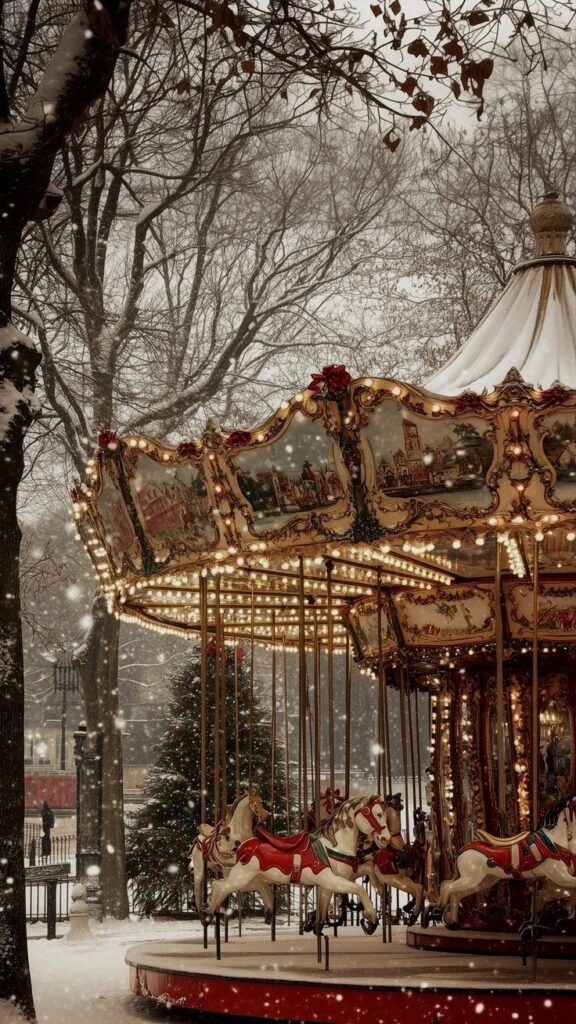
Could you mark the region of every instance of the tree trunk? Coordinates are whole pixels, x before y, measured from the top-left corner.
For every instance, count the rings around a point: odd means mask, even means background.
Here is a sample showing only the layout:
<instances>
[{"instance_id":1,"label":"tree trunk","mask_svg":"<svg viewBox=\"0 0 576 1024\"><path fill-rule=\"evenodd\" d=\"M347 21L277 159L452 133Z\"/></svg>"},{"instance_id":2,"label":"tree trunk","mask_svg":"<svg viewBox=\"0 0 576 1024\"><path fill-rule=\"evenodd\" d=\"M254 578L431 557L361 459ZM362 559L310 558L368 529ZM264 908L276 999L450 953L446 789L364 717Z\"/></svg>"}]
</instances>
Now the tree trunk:
<instances>
[{"instance_id":1,"label":"tree trunk","mask_svg":"<svg viewBox=\"0 0 576 1024\"><path fill-rule=\"evenodd\" d=\"M87 729L89 733L99 727L103 733L102 784L101 873L100 878L103 914L121 919L129 916L125 862L122 738L118 723L118 647L120 623L107 611L105 599L99 593L93 603L93 624L78 662L82 683Z\"/></svg>"},{"instance_id":2,"label":"tree trunk","mask_svg":"<svg viewBox=\"0 0 576 1024\"><path fill-rule=\"evenodd\" d=\"M17 492L23 470L23 437L30 418L30 410L23 409L22 415L13 417L0 444L0 797L0 891L3 897L0 912L0 998L15 1002L29 1018L35 1017L29 970L26 933L24 858L24 676L20 607L19 568L21 534L17 517ZM26 387L33 387L35 369L39 361L38 352L24 344L4 345L0 344L0 411L10 410L10 396Z\"/></svg>"}]
</instances>

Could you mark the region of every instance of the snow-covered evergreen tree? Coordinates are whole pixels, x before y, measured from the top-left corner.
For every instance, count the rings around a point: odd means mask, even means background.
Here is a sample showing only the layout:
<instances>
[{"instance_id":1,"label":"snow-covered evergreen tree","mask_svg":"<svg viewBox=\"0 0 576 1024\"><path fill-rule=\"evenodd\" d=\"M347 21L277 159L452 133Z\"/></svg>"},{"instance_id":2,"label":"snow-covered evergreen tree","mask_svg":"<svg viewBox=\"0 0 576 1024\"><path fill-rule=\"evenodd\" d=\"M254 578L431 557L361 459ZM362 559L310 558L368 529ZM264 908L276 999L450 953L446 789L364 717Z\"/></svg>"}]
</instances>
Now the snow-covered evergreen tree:
<instances>
[{"instance_id":1,"label":"snow-covered evergreen tree","mask_svg":"<svg viewBox=\"0 0 576 1024\"><path fill-rule=\"evenodd\" d=\"M201 713L200 652L197 647L192 657L174 675L171 681L172 695L169 707L170 725L163 738L156 763L149 774L146 790L147 802L132 815L127 837L127 872L134 885L136 906L145 915L157 910L180 908L191 893L191 879L189 871L190 848L200 826L200 787ZM240 789L245 792L248 786L251 682L243 648L229 648L225 648L225 711L226 733L227 799L229 804L236 798L236 743L235 739L236 691L238 695L239 769ZM272 753L270 712L263 708L255 686L253 709L253 749L252 784L260 793L266 806L271 808L271 777ZM213 725L217 654L215 645L209 642L207 652L207 700L206 821L214 823L214 765L215 731ZM281 829L285 819L285 776L282 751L277 744L275 776L275 828Z\"/></svg>"}]
</instances>

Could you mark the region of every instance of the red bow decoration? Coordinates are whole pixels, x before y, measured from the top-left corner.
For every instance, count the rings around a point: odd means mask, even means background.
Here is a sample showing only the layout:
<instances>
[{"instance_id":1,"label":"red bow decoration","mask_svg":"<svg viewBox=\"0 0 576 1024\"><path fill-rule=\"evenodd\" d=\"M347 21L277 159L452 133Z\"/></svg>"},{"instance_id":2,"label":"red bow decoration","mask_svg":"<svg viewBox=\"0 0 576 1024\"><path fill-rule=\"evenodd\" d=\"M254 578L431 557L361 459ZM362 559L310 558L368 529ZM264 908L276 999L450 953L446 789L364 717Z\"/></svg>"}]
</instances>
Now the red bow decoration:
<instances>
[{"instance_id":1,"label":"red bow decoration","mask_svg":"<svg viewBox=\"0 0 576 1024\"><path fill-rule=\"evenodd\" d=\"M315 394L322 394L328 397L333 396L339 396L345 392L352 379L344 364L331 364L323 367L321 373L313 373L309 389Z\"/></svg>"},{"instance_id":2,"label":"red bow decoration","mask_svg":"<svg viewBox=\"0 0 576 1024\"><path fill-rule=\"evenodd\" d=\"M185 458L195 458L199 453L200 449L198 444L192 440L188 442L183 442L178 445L177 452L180 457Z\"/></svg>"},{"instance_id":3,"label":"red bow decoration","mask_svg":"<svg viewBox=\"0 0 576 1024\"><path fill-rule=\"evenodd\" d=\"M120 446L120 443L118 435L115 431L109 430L101 430L98 436L98 446L103 449L108 449L112 451L118 450Z\"/></svg>"},{"instance_id":4,"label":"red bow decoration","mask_svg":"<svg viewBox=\"0 0 576 1024\"><path fill-rule=\"evenodd\" d=\"M249 431L237 430L231 432L226 439L228 445L233 446L237 446L250 443L251 439L251 435Z\"/></svg>"}]
</instances>

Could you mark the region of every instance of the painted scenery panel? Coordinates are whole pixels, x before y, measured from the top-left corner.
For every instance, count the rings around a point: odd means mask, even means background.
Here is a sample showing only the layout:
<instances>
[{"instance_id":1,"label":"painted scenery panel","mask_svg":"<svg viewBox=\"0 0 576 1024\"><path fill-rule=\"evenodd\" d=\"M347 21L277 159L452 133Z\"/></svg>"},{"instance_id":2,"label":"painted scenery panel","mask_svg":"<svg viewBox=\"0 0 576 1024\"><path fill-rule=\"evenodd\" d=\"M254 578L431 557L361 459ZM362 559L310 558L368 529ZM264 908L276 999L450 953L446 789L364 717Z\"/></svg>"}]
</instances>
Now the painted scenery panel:
<instances>
[{"instance_id":1,"label":"painted scenery panel","mask_svg":"<svg viewBox=\"0 0 576 1024\"><path fill-rule=\"evenodd\" d=\"M433 420L405 410L392 401L385 401L371 413L369 424L363 430L363 435L369 443L374 456L378 490L390 497L408 498L413 497L437 499L455 506L470 507L486 510L492 506L492 497L486 485L486 475L493 460L493 445L486 439L487 425L480 417L471 417L465 420Z\"/></svg>"},{"instance_id":2,"label":"painted scenery panel","mask_svg":"<svg viewBox=\"0 0 576 1024\"><path fill-rule=\"evenodd\" d=\"M140 561L140 553L131 521L129 517L120 491L114 480L110 477L105 467L102 476L102 488L96 504L104 530L104 539L111 556L115 569L121 571L127 563L133 567L139 567Z\"/></svg>"},{"instance_id":3,"label":"painted scenery panel","mask_svg":"<svg viewBox=\"0 0 576 1024\"><path fill-rule=\"evenodd\" d=\"M331 507L344 497L344 490L338 473L334 455L334 445L320 421L311 421L300 413L296 413L284 434L273 444L239 453L232 460L241 492L253 511L253 525L256 532L282 527L292 519L295 515Z\"/></svg>"},{"instance_id":4,"label":"painted scenery panel","mask_svg":"<svg viewBox=\"0 0 576 1024\"><path fill-rule=\"evenodd\" d=\"M456 586L442 591L422 592L407 592L396 595L395 600L396 611L405 641L410 646L444 645L453 643L490 641L494 636L494 596L491 591L471 586Z\"/></svg>"},{"instance_id":5,"label":"painted scenery panel","mask_svg":"<svg viewBox=\"0 0 576 1024\"><path fill-rule=\"evenodd\" d=\"M576 584L565 582L542 582L538 589L538 630L541 637L557 638L561 636L573 637L576 633ZM533 594L530 585L512 584L505 587L506 608L510 632L514 638L532 638L533 608Z\"/></svg>"},{"instance_id":6,"label":"painted scenery panel","mask_svg":"<svg viewBox=\"0 0 576 1024\"><path fill-rule=\"evenodd\" d=\"M198 469L193 465L180 464L170 465L161 465L147 455L140 455L130 480L130 487L150 539L157 550L169 551L174 541L178 541L186 551L193 551L213 545L217 539L217 533L209 518L210 503L206 487Z\"/></svg>"},{"instance_id":7,"label":"painted scenery panel","mask_svg":"<svg viewBox=\"0 0 576 1024\"><path fill-rule=\"evenodd\" d=\"M373 601L359 603L341 616L350 632L361 659L378 657L379 652L377 604ZM396 648L397 644L389 622L387 611L383 607L381 616L382 628L382 649L386 652Z\"/></svg>"},{"instance_id":8,"label":"painted scenery panel","mask_svg":"<svg viewBox=\"0 0 576 1024\"><path fill-rule=\"evenodd\" d=\"M543 442L543 451L556 472L556 481L551 491L554 499L565 502L576 499L576 413L566 411L549 413L539 419L541 426L548 431L548 435Z\"/></svg>"}]
</instances>

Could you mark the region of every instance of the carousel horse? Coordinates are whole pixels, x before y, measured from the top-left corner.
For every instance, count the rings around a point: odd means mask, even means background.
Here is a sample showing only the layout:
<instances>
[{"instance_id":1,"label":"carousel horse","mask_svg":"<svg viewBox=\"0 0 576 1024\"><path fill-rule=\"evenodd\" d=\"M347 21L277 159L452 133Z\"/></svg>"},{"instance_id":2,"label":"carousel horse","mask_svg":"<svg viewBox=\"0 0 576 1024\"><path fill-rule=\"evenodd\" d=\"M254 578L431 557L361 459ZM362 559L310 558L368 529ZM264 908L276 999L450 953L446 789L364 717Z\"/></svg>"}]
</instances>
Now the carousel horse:
<instances>
[{"instance_id":1,"label":"carousel horse","mask_svg":"<svg viewBox=\"0 0 576 1024\"><path fill-rule=\"evenodd\" d=\"M413 924L418 920L422 907L424 895L424 886L416 879L421 876L424 864L421 837L408 847L401 831L400 813L403 808L401 793L386 796L386 823L390 833L390 841L387 847L360 851L358 867L355 878L367 877L377 892L382 895L384 885L399 889L412 897L409 923ZM325 921L327 916L326 893L318 893L319 918Z\"/></svg>"},{"instance_id":2,"label":"carousel horse","mask_svg":"<svg viewBox=\"0 0 576 1024\"><path fill-rule=\"evenodd\" d=\"M525 881L544 880L561 889L576 889L576 837L572 831L576 808L576 797L565 797L555 802L546 813L542 828L507 838L495 837L484 831L479 831L480 839L468 843L460 852L457 858L458 876L451 881L447 880L441 883L439 903L445 910L446 924L457 928L459 902L466 896L487 890L503 879L519 879Z\"/></svg>"},{"instance_id":3,"label":"carousel horse","mask_svg":"<svg viewBox=\"0 0 576 1024\"><path fill-rule=\"evenodd\" d=\"M294 884L319 887L319 894L351 893L362 902L366 916L361 925L368 934L372 933L377 925L377 914L365 889L353 880L358 867L357 852L358 837L362 834L373 838L378 846L385 846L391 837L386 822L386 809L382 797L375 795L368 798L360 797L345 801L337 807L331 816L311 833L305 831L288 837L276 836L261 827L255 828L255 836L242 844L236 851L236 863L224 880L214 882L212 898L206 910L206 918L210 920L229 894L252 886L261 879L281 885ZM320 918L319 927L324 923Z\"/></svg>"},{"instance_id":4,"label":"carousel horse","mask_svg":"<svg viewBox=\"0 0 576 1024\"><path fill-rule=\"evenodd\" d=\"M253 836L254 823L265 823L270 815L270 811L265 808L260 795L251 790L248 794L240 797L232 804L225 817L214 826L202 822L198 835L194 841L190 853L190 869L193 873L196 908L200 911L203 904L205 872L218 877L226 876L235 864L236 858L236 851L243 842ZM267 910L271 912L273 901L271 890L266 882L255 887L262 897Z\"/></svg>"},{"instance_id":5,"label":"carousel horse","mask_svg":"<svg viewBox=\"0 0 576 1024\"><path fill-rule=\"evenodd\" d=\"M415 813L415 841L408 846L401 832L400 812L403 808L400 793L388 798L386 819L391 835L391 841L388 848L376 851L373 855L373 867L368 876L378 891L382 894L384 885L399 889L412 897L413 904L411 908L409 923L415 924L421 913L424 896L424 887L420 880L422 876L425 862L425 835L423 847L421 831L417 832L420 821L417 809Z\"/></svg>"}]
</instances>

